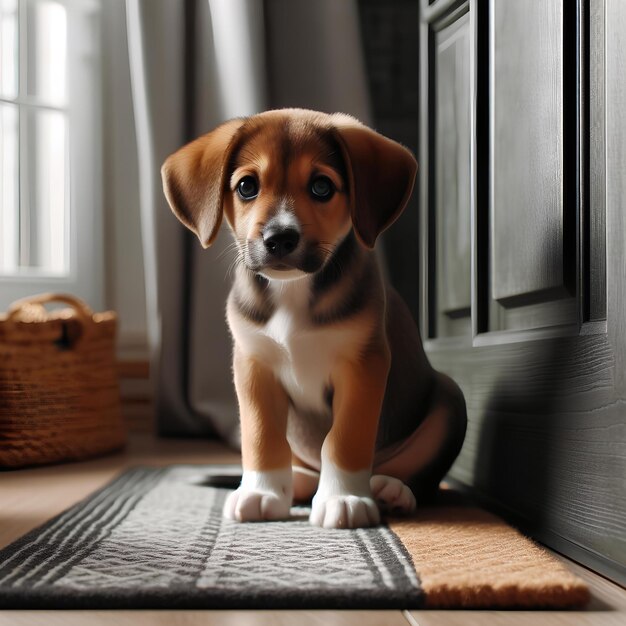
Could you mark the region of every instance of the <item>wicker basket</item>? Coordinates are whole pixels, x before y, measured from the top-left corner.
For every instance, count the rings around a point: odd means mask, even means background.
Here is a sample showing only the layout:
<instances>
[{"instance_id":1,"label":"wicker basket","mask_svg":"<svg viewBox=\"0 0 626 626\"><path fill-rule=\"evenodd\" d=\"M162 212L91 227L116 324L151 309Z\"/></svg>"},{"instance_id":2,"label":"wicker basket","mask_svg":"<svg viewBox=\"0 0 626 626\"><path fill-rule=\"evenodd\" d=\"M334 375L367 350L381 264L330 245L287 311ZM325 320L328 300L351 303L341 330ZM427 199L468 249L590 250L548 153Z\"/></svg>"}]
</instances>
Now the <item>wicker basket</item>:
<instances>
[{"instance_id":1,"label":"wicker basket","mask_svg":"<svg viewBox=\"0 0 626 626\"><path fill-rule=\"evenodd\" d=\"M120 448L124 445L126 434L121 415L119 387L115 357L116 316L113 312L93 313L85 303L73 296L56 294L44 294L14 302L6 315L0 315L0 467L14 467L87 458ZM52 302L66 303L72 307L48 312L43 305Z\"/></svg>"}]
</instances>

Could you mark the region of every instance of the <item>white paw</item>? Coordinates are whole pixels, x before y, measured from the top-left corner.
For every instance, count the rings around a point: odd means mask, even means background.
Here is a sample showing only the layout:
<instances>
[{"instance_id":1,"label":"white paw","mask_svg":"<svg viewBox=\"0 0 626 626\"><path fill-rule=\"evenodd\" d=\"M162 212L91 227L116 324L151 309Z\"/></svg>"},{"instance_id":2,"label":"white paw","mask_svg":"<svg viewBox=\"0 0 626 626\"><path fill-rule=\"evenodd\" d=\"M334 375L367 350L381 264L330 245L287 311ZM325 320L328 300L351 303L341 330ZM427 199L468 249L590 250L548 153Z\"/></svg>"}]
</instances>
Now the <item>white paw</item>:
<instances>
[{"instance_id":1,"label":"white paw","mask_svg":"<svg viewBox=\"0 0 626 626\"><path fill-rule=\"evenodd\" d=\"M384 511L394 513L408 514L416 510L416 500L410 488L400 480L396 478L384 475L373 475L370 480L370 487L374 498Z\"/></svg>"},{"instance_id":2,"label":"white paw","mask_svg":"<svg viewBox=\"0 0 626 626\"><path fill-rule=\"evenodd\" d=\"M371 471L367 469L355 471L347 471L336 465L326 453L326 441L322 447L322 459L318 490L312 500L312 507L309 519L311 524L327 528L357 528L373 526L380 523L380 513L371 493L370 485Z\"/></svg>"},{"instance_id":3,"label":"white paw","mask_svg":"<svg viewBox=\"0 0 626 626\"><path fill-rule=\"evenodd\" d=\"M378 508L372 498L353 495L336 495L325 498L320 498L316 495L312 503L312 509L309 520L311 524L327 528L358 528L378 525L380 521L380 516Z\"/></svg>"},{"instance_id":4,"label":"white paw","mask_svg":"<svg viewBox=\"0 0 626 626\"><path fill-rule=\"evenodd\" d=\"M240 487L228 496L224 506L224 516L230 519L242 522L285 519L289 516L291 501L278 494L266 492L252 491L245 490Z\"/></svg>"},{"instance_id":5,"label":"white paw","mask_svg":"<svg viewBox=\"0 0 626 626\"><path fill-rule=\"evenodd\" d=\"M283 470L275 470L264 472L258 472L244 471L241 486L229 495L224 505L223 514L226 518L242 522L285 519L289 517L293 496L293 492L291 480L291 468Z\"/></svg>"}]
</instances>

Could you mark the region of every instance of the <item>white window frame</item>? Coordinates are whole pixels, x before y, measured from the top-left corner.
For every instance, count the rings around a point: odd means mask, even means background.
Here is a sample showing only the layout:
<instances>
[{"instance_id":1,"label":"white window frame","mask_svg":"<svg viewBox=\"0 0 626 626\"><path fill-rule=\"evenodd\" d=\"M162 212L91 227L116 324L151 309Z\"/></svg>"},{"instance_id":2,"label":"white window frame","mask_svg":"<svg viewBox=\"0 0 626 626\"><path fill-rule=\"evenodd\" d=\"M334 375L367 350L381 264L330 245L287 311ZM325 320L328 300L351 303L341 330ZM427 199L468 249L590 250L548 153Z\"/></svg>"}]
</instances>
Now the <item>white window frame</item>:
<instances>
[{"instance_id":1,"label":"white window frame","mask_svg":"<svg viewBox=\"0 0 626 626\"><path fill-rule=\"evenodd\" d=\"M58 108L67 115L69 164L69 231L67 239L69 257L67 274L58 276L36 271L22 271L14 275L0 275L0 311L4 311L16 299L43 292L71 293L84 299L96 310L104 308L104 234L102 160L102 64L101 41L101 0L56 0L67 8L67 48L68 96L66 105ZM23 51L25 31L23 24L24 9L20 6L19 49ZM20 67L20 81L25 74ZM20 163L24 159L20 153Z\"/></svg>"}]
</instances>

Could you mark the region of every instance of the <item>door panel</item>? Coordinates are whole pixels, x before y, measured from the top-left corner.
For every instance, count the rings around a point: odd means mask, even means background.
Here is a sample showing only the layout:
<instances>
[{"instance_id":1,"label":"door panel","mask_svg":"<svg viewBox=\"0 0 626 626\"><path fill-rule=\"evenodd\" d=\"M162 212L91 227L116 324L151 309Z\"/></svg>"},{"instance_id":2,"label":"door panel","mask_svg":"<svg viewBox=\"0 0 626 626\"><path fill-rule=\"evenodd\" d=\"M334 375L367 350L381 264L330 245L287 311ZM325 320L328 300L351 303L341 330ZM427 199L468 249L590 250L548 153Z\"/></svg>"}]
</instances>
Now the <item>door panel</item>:
<instances>
[{"instance_id":1,"label":"door panel","mask_svg":"<svg viewBox=\"0 0 626 626\"><path fill-rule=\"evenodd\" d=\"M435 33L436 61L436 135L435 142L436 196L437 269L437 336L447 336L471 333L471 281L470 196L470 89L469 56L470 47L469 14L465 14L451 25Z\"/></svg>"},{"instance_id":2,"label":"door panel","mask_svg":"<svg viewBox=\"0 0 626 626\"><path fill-rule=\"evenodd\" d=\"M540 293L563 289L564 186L563 157L563 12L562 2L539 0L491 0L491 59L492 156L491 165L493 195L491 205L493 240L491 265L492 296L503 304L507 301L524 301Z\"/></svg>"},{"instance_id":3,"label":"door panel","mask_svg":"<svg viewBox=\"0 0 626 626\"><path fill-rule=\"evenodd\" d=\"M573 3L569 3L567 13L562 1L531 0L523 3L512 0L491 0L489 6L489 49L487 62L490 68L489 83L489 214L485 217L490 231L489 323L488 331L520 330L574 324L578 322L576 219L577 178L575 156L564 154L568 149L575 153L577 129L576 108L576 75L568 69L576 66L576 50L567 34Z\"/></svg>"},{"instance_id":4,"label":"door panel","mask_svg":"<svg viewBox=\"0 0 626 626\"><path fill-rule=\"evenodd\" d=\"M451 375L465 392L469 420L466 441L450 475L542 541L622 583L626 581L626 265L623 192L626 157L626 116L623 112L623 79L620 72L626 53L617 43L626 30L626 4L611 0L421 0L420 213L422 257L420 319L426 350L434 367ZM469 216L470 261L456 241ZM463 113L469 108L470 151L465 158ZM469 48L468 65L461 64L455 52ZM460 331L458 311L472 324ZM460 199L460 189L469 189L469 204Z\"/></svg>"}]
</instances>

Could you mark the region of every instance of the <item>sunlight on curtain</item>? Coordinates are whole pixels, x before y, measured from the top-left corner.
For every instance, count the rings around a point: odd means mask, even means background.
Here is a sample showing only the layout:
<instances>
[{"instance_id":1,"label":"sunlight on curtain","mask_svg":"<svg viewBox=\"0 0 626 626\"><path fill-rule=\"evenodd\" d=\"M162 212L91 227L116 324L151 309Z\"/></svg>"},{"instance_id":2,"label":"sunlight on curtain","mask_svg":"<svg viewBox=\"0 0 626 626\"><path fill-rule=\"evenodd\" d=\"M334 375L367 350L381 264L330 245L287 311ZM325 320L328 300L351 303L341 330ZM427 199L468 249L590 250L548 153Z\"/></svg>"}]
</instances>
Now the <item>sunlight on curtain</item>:
<instances>
[{"instance_id":1,"label":"sunlight on curtain","mask_svg":"<svg viewBox=\"0 0 626 626\"><path fill-rule=\"evenodd\" d=\"M214 57L218 76L222 118L227 119L255 114L267 108L267 76L264 51L265 44L264 3L247 0L209 0L214 46Z\"/></svg>"}]
</instances>

